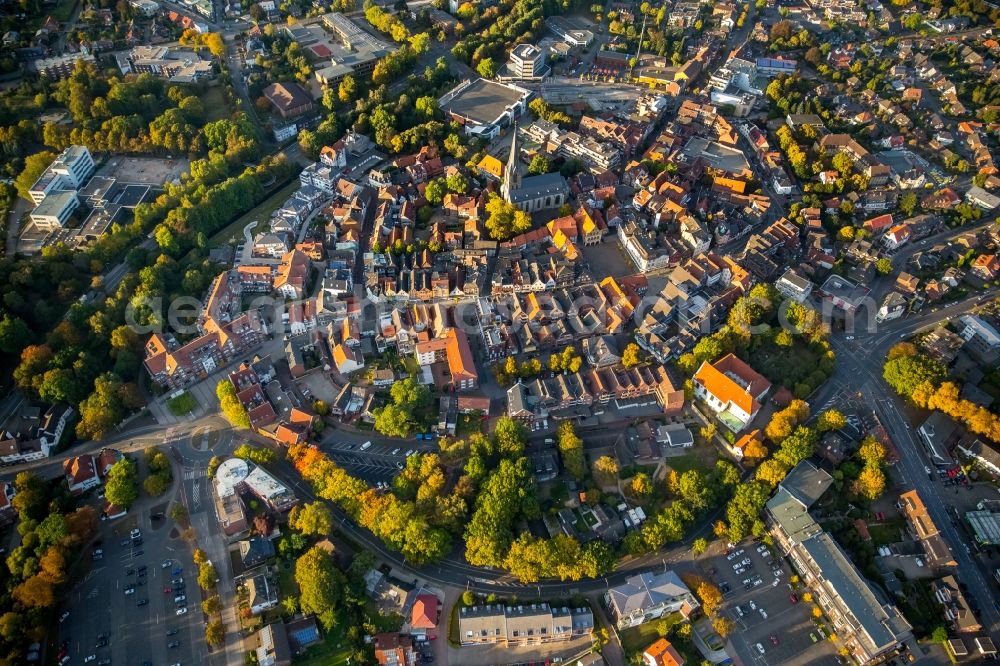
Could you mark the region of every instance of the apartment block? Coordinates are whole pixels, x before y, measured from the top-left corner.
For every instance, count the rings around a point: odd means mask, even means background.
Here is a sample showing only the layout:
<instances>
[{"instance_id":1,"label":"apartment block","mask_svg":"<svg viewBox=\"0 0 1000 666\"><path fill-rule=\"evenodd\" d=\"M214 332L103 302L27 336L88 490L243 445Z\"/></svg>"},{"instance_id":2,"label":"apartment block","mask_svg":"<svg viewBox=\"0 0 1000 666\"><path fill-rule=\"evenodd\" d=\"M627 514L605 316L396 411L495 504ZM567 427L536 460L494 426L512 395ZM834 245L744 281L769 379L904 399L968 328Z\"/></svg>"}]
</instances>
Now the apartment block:
<instances>
[{"instance_id":1,"label":"apartment block","mask_svg":"<svg viewBox=\"0 0 1000 666\"><path fill-rule=\"evenodd\" d=\"M832 623L835 631L853 658L860 664L874 663L892 655L904 642L913 638L912 628L894 605L880 596L864 578L834 539L809 515L808 510L832 485L833 478L807 461L796 466L781 483L776 493L766 504L766 518L769 530L782 552L789 558L804 584L811 590L817 603Z\"/></svg>"}]
</instances>

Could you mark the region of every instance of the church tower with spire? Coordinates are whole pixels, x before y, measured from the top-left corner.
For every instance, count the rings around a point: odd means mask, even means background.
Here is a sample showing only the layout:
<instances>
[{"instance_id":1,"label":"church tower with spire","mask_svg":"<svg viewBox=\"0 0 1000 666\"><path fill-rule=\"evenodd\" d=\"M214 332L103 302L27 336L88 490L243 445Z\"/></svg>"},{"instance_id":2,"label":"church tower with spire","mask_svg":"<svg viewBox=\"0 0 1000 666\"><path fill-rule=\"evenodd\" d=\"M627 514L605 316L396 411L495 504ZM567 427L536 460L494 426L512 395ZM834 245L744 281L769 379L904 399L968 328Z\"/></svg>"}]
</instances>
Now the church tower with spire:
<instances>
[{"instance_id":1,"label":"church tower with spire","mask_svg":"<svg viewBox=\"0 0 1000 666\"><path fill-rule=\"evenodd\" d=\"M503 197L508 203L512 203L512 193L518 191L521 187L521 178L518 160L517 129L516 122L513 127L511 145L510 155L504 169L503 180L501 187L501 193Z\"/></svg>"}]
</instances>

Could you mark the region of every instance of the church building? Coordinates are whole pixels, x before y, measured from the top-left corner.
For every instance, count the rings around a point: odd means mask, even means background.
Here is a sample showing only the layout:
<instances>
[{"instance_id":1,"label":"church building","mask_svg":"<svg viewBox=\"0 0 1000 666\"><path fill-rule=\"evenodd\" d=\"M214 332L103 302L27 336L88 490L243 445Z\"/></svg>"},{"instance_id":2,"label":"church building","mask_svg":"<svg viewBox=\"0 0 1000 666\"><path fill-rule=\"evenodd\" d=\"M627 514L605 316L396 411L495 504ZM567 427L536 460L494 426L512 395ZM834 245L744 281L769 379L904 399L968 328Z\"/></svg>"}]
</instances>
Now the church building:
<instances>
[{"instance_id":1,"label":"church building","mask_svg":"<svg viewBox=\"0 0 1000 666\"><path fill-rule=\"evenodd\" d=\"M505 167L501 193L505 200L523 211L528 213L557 208L568 202L569 188L565 178L558 173L550 173L521 178L518 154L517 125L513 127L510 157Z\"/></svg>"}]
</instances>

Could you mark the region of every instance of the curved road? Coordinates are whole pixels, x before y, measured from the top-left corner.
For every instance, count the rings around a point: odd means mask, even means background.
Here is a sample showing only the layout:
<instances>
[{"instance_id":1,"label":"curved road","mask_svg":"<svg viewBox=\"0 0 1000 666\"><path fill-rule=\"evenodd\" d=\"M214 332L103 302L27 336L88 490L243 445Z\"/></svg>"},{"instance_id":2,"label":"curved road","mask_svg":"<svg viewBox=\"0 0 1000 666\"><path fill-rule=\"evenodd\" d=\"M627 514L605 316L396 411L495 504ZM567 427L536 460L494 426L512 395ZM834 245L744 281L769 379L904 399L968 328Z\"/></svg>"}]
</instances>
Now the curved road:
<instances>
[{"instance_id":1,"label":"curved road","mask_svg":"<svg viewBox=\"0 0 1000 666\"><path fill-rule=\"evenodd\" d=\"M962 542L940 503L926 500L937 499L938 488L923 472L923 453L909 427L900 415L903 405L877 372L888 349L899 340L968 310L980 297L974 297L931 311L886 323L876 331L858 333L854 341L832 336L832 344L838 356L837 369L830 381L812 397L813 404L820 404L839 389L861 390L889 428L895 443L903 455L900 471L907 484L916 487L925 498L933 517L955 548L962 576L977 595L984 595L979 604L985 617L995 629L1000 623L1000 619L994 607L987 582L969 554L959 547ZM690 545L696 537L705 536L722 509L717 509L703 519L694 531L682 541L656 553L622 559L614 572L603 578L577 581L544 581L534 584L521 584L509 573L469 565L464 560L460 539L455 539L455 548L446 560L436 564L419 566L406 562L398 553L387 550L378 538L354 524L344 512L334 509L343 532L398 570L402 576L411 575L446 586L461 587L483 592L522 594L533 588L540 595L559 597L598 591L617 584L637 572L658 567L668 567L691 559ZM103 447L117 445L127 451L168 444L167 433L161 425L138 427L101 442L85 442L53 458L30 462L7 468L0 477L10 480L20 471L29 470L50 477L61 474L62 461L69 457L98 450ZM209 415L170 429L170 441L181 439L206 426L230 431L229 425L216 415ZM286 460L274 469L277 476L305 498L316 499L312 489ZM240 436L261 445L274 446L272 441L252 433L240 432ZM991 289L987 294L995 295L1000 289Z\"/></svg>"}]
</instances>

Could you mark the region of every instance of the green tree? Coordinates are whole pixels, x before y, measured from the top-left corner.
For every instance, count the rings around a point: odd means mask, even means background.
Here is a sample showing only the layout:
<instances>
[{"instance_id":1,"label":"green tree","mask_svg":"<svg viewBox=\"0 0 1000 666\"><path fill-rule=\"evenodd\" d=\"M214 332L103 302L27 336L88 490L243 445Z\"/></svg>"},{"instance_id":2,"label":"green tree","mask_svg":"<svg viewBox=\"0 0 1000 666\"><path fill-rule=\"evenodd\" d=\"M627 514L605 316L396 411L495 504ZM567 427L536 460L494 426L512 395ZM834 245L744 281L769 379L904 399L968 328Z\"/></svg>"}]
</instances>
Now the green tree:
<instances>
[{"instance_id":1,"label":"green tree","mask_svg":"<svg viewBox=\"0 0 1000 666\"><path fill-rule=\"evenodd\" d=\"M583 448L583 440L576 434L572 421L564 421L559 425L558 436L558 445L562 458L563 464L569 474L576 480L582 480L586 473L586 463Z\"/></svg>"},{"instance_id":2,"label":"green tree","mask_svg":"<svg viewBox=\"0 0 1000 666\"><path fill-rule=\"evenodd\" d=\"M214 565L210 562L206 561L199 566L198 584L204 590L209 590L213 589L219 579Z\"/></svg>"},{"instance_id":3,"label":"green tree","mask_svg":"<svg viewBox=\"0 0 1000 666\"><path fill-rule=\"evenodd\" d=\"M327 536L332 532L333 524L333 514L326 504L319 501L295 506L289 514L289 525L303 534L310 535Z\"/></svg>"},{"instance_id":4,"label":"green tree","mask_svg":"<svg viewBox=\"0 0 1000 666\"><path fill-rule=\"evenodd\" d=\"M137 471L134 463L126 457L115 463L108 472L105 482L105 497L110 504L127 509L134 503L138 496L137 483Z\"/></svg>"},{"instance_id":5,"label":"green tree","mask_svg":"<svg viewBox=\"0 0 1000 666\"><path fill-rule=\"evenodd\" d=\"M213 647L221 645L225 640L225 624L220 620L213 620L206 625L205 636L207 644Z\"/></svg>"},{"instance_id":6,"label":"green tree","mask_svg":"<svg viewBox=\"0 0 1000 666\"><path fill-rule=\"evenodd\" d=\"M909 398L913 395L917 388L923 384L937 385L945 378L945 368L939 363L922 354L916 354L909 356L900 356L887 361L883 368L883 378L900 395Z\"/></svg>"},{"instance_id":7,"label":"green tree","mask_svg":"<svg viewBox=\"0 0 1000 666\"><path fill-rule=\"evenodd\" d=\"M219 381L216 390L217 396L220 402L220 409L227 420L234 426L244 428L250 428L250 420L246 409L237 396L235 386L227 378Z\"/></svg>"},{"instance_id":8,"label":"green tree","mask_svg":"<svg viewBox=\"0 0 1000 666\"><path fill-rule=\"evenodd\" d=\"M43 151L27 156L24 161L24 167L15 180L15 184L18 194L25 200L32 201L29 191L42 174L54 161L57 155L50 151Z\"/></svg>"},{"instance_id":9,"label":"green tree","mask_svg":"<svg viewBox=\"0 0 1000 666\"><path fill-rule=\"evenodd\" d=\"M330 631L338 624L337 612L344 583L343 577L335 566L335 562L331 554L318 546L314 546L297 559L295 569L295 578L300 590L300 607L303 612L315 614L326 631Z\"/></svg>"},{"instance_id":10,"label":"green tree","mask_svg":"<svg viewBox=\"0 0 1000 666\"><path fill-rule=\"evenodd\" d=\"M700 555L706 551L708 546L708 542L705 538L699 537L692 542L692 553L696 556Z\"/></svg>"},{"instance_id":11,"label":"green tree","mask_svg":"<svg viewBox=\"0 0 1000 666\"><path fill-rule=\"evenodd\" d=\"M277 458L277 454L271 449L263 446L259 447L252 446L248 444L241 444L233 453L234 456L242 459L251 461L259 465L265 465L274 463Z\"/></svg>"},{"instance_id":12,"label":"green tree","mask_svg":"<svg viewBox=\"0 0 1000 666\"><path fill-rule=\"evenodd\" d=\"M539 175L548 173L550 169L549 159L544 154L537 154L532 159L528 168L528 173L531 175Z\"/></svg>"},{"instance_id":13,"label":"green tree","mask_svg":"<svg viewBox=\"0 0 1000 666\"><path fill-rule=\"evenodd\" d=\"M878 273L882 275L889 275L893 269L893 265L891 259L887 257L882 257L876 261L875 266Z\"/></svg>"},{"instance_id":14,"label":"green tree","mask_svg":"<svg viewBox=\"0 0 1000 666\"><path fill-rule=\"evenodd\" d=\"M485 58L480 61L476 67L477 72L484 78L491 79L495 76L497 67L493 59L491 58Z\"/></svg>"}]
</instances>

